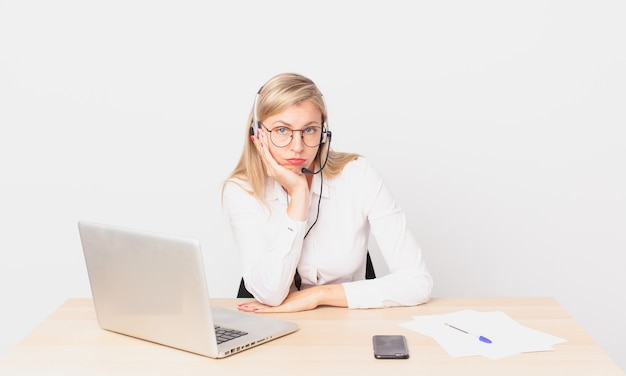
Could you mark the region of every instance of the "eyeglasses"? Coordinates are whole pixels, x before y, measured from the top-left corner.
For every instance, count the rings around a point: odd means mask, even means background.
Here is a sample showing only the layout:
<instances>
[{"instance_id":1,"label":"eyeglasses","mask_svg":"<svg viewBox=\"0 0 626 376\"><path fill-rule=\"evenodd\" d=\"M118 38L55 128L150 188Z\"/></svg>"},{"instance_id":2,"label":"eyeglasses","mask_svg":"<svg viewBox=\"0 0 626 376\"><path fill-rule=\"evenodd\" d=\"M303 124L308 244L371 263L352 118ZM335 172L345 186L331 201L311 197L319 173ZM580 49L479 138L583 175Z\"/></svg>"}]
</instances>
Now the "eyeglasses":
<instances>
[{"instance_id":1,"label":"eyeglasses","mask_svg":"<svg viewBox=\"0 0 626 376\"><path fill-rule=\"evenodd\" d=\"M270 130L263 124L259 122L270 134L270 139L275 146L280 148L287 147L292 141L294 132L301 132L302 139L305 145L309 147L315 147L321 144L322 136L322 128L318 126L313 126L300 130L293 130L287 127L282 126L276 127Z\"/></svg>"}]
</instances>

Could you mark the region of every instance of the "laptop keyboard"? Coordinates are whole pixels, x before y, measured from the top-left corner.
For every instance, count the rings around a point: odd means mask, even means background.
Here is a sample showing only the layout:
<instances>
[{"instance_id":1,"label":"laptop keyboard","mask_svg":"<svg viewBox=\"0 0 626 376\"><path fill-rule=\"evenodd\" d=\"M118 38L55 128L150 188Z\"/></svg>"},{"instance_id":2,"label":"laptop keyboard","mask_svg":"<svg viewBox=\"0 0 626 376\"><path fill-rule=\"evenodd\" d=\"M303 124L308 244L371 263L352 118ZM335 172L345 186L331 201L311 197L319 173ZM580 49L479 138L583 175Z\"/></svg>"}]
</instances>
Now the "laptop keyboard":
<instances>
[{"instance_id":1,"label":"laptop keyboard","mask_svg":"<svg viewBox=\"0 0 626 376\"><path fill-rule=\"evenodd\" d=\"M224 328L217 326L215 326L215 330L217 342L219 344L242 336L247 334L249 333L233 329Z\"/></svg>"}]
</instances>

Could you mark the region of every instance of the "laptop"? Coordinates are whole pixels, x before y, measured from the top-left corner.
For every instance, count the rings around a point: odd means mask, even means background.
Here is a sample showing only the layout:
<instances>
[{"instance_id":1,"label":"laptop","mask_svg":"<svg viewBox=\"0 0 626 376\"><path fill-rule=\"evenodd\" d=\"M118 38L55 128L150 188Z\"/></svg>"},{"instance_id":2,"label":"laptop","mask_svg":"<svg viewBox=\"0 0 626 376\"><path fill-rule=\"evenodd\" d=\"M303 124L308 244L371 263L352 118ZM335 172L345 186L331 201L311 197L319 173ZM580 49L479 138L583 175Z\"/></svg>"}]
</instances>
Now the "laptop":
<instances>
[{"instance_id":1,"label":"laptop","mask_svg":"<svg viewBox=\"0 0 626 376\"><path fill-rule=\"evenodd\" d=\"M100 328L213 358L223 358L262 344L298 330L298 324L257 314L211 306L200 245L197 240L84 221L79 221L78 226L97 318Z\"/></svg>"}]
</instances>

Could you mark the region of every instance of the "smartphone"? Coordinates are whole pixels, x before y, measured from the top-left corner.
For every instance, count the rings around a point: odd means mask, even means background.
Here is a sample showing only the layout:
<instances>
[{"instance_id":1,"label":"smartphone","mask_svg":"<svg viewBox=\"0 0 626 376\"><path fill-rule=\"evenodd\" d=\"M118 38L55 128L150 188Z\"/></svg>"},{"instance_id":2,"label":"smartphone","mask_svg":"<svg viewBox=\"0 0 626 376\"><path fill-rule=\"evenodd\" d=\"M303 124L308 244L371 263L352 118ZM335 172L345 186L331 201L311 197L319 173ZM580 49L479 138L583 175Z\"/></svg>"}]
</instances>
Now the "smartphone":
<instances>
[{"instance_id":1,"label":"smartphone","mask_svg":"<svg viewBox=\"0 0 626 376\"><path fill-rule=\"evenodd\" d=\"M375 358L380 359L408 359L409 355L408 348L405 336L401 335L373 335L373 349Z\"/></svg>"}]
</instances>

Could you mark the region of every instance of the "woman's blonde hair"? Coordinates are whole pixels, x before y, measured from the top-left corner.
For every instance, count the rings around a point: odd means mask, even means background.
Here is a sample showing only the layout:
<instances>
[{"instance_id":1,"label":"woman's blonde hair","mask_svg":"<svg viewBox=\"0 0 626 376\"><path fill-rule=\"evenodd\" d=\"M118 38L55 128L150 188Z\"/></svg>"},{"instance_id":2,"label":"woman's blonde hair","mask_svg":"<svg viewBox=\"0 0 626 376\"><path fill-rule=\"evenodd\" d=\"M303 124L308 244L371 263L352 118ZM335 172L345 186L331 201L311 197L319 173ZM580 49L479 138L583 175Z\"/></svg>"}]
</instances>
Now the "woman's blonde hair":
<instances>
[{"instance_id":1,"label":"woman's blonde hair","mask_svg":"<svg viewBox=\"0 0 626 376\"><path fill-rule=\"evenodd\" d=\"M257 150L250 138L250 131L254 119L261 121L268 117L283 111L288 107L306 100L313 102L320 110L322 117L322 123L327 131L329 131L327 123L327 109L321 93L313 81L299 74L291 73L283 73L273 77L261 88L256 99L256 114L254 114L254 105L245 128L244 148L238 163L226 181L232 181L238 185L238 181L247 182L250 188L241 186L260 200L264 202L264 191L267 177L264 167ZM330 137L327 137L326 142L320 145L316 158L318 170L328 154L328 160L322 172L324 177L331 178L338 175L347 163L358 158L359 154L336 152L330 149Z\"/></svg>"}]
</instances>

